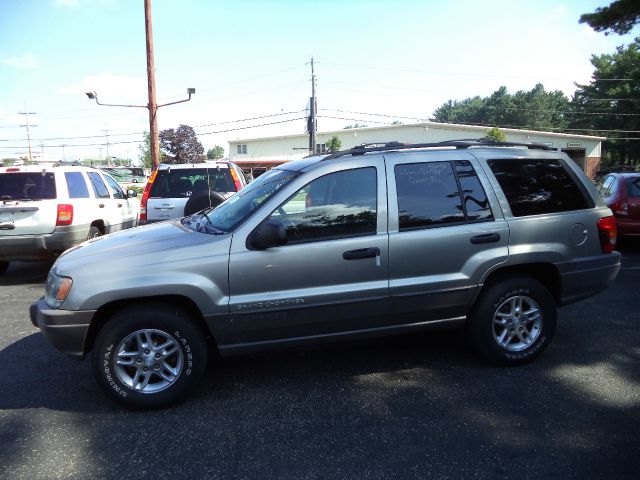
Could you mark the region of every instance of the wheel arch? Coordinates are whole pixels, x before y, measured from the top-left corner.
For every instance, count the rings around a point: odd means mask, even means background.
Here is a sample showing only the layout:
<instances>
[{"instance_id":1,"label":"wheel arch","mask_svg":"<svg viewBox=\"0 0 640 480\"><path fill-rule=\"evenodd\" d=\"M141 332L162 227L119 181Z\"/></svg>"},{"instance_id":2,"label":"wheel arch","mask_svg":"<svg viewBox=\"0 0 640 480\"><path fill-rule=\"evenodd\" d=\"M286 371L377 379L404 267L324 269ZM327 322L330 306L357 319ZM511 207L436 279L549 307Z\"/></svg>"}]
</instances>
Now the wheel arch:
<instances>
[{"instance_id":1,"label":"wheel arch","mask_svg":"<svg viewBox=\"0 0 640 480\"><path fill-rule=\"evenodd\" d=\"M96 312L92 320L85 338L84 347L84 353L85 355L93 349L96 338L103 327L112 316L123 309L148 304L156 307L161 305L176 306L187 312L194 321L195 325L202 333L204 338L207 340L211 339L217 348L214 336L206 323L200 310L194 302L190 298L179 295L163 295L138 298L117 300L106 304L100 307Z\"/></svg>"},{"instance_id":2,"label":"wheel arch","mask_svg":"<svg viewBox=\"0 0 640 480\"><path fill-rule=\"evenodd\" d=\"M561 304L561 278L557 267L550 263L532 263L525 264L506 266L493 271L485 278L482 288L478 290L478 295L491 286L509 276L521 275L530 277L536 280L544 286L550 292L554 299L557 307Z\"/></svg>"},{"instance_id":3,"label":"wheel arch","mask_svg":"<svg viewBox=\"0 0 640 480\"><path fill-rule=\"evenodd\" d=\"M96 220L93 220L90 225L90 228L94 226L98 228L101 232L104 235L106 232L106 228L104 220L100 219Z\"/></svg>"}]
</instances>

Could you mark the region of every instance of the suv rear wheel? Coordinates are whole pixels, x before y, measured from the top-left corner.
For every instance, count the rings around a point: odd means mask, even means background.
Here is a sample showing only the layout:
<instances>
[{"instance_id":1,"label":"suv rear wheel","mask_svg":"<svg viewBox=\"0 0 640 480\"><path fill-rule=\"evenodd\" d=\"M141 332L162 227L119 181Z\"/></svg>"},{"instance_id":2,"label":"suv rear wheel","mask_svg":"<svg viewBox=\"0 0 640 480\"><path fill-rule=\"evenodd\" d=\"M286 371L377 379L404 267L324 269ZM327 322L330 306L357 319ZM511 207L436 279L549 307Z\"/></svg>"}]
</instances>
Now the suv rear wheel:
<instances>
[{"instance_id":1,"label":"suv rear wheel","mask_svg":"<svg viewBox=\"0 0 640 480\"><path fill-rule=\"evenodd\" d=\"M98 384L115 400L128 408L162 408L179 403L194 386L198 384L205 371L207 360L207 348L201 332L185 312L173 306L141 305L123 310L115 314L102 328L96 340L93 351L93 373Z\"/></svg>"},{"instance_id":2,"label":"suv rear wheel","mask_svg":"<svg viewBox=\"0 0 640 480\"><path fill-rule=\"evenodd\" d=\"M555 331L557 315L555 301L552 295L540 282L525 276L509 276L503 278L483 292L478 302L471 312L467 326L467 330L472 344L478 353L490 361L499 365L512 366L524 364L539 356L549 343Z\"/></svg>"}]
</instances>

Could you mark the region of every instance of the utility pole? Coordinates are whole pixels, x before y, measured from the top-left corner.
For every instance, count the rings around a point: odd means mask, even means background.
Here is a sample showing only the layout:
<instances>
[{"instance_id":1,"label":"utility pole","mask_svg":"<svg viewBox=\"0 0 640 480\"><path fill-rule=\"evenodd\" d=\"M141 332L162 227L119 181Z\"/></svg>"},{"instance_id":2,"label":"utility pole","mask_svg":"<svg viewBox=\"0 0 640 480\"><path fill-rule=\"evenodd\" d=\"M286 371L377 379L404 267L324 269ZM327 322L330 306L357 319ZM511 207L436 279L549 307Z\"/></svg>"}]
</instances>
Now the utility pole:
<instances>
[{"instance_id":1,"label":"utility pole","mask_svg":"<svg viewBox=\"0 0 640 480\"><path fill-rule=\"evenodd\" d=\"M313 56L311 59L311 71L312 95L310 101L310 114L308 120L309 142L309 149L310 155L314 155L316 152L316 112L317 104L316 106L315 84L314 61Z\"/></svg>"},{"instance_id":2,"label":"utility pole","mask_svg":"<svg viewBox=\"0 0 640 480\"><path fill-rule=\"evenodd\" d=\"M158 136L157 113L158 106L156 100L155 74L152 24L151 5L151 0L144 0L145 18L146 43L147 63L148 89L148 104L150 131L150 144L152 164L154 169L159 165L159 141Z\"/></svg>"},{"instance_id":3,"label":"utility pole","mask_svg":"<svg viewBox=\"0 0 640 480\"><path fill-rule=\"evenodd\" d=\"M109 130L105 128L103 131L105 132L106 146L106 150L107 166L109 166L111 160L109 154L109 147L108 134Z\"/></svg>"},{"instance_id":4,"label":"utility pole","mask_svg":"<svg viewBox=\"0 0 640 480\"><path fill-rule=\"evenodd\" d=\"M144 0L147 62L148 98L148 103L145 105L121 104L99 103L97 92L86 92L87 97L91 100L95 100L98 105L105 106L120 107L147 108L149 113L150 135L150 143L151 157L154 170L159 164L160 157L157 120L157 112L158 108L170 105L187 102L191 100L191 96L196 92L196 88L187 88L188 98L158 105L156 101L155 74L152 25L151 10L151 0Z\"/></svg>"},{"instance_id":5,"label":"utility pole","mask_svg":"<svg viewBox=\"0 0 640 480\"><path fill-rule=\"evenodd\" d=\"M32 162L32 152L30 138L30 127L35 127L38 125L30 125L29 120L29 115L34 115L37 113L35 112L29 112L27 108L26 101L24 103L25 107L25 111L23 112L18 112L18 114L23 115L25 115L26 121L26 125L19 125L22 127L26 127L27 138L28 142L29 162Z\"/></svg>"}]
</instances>

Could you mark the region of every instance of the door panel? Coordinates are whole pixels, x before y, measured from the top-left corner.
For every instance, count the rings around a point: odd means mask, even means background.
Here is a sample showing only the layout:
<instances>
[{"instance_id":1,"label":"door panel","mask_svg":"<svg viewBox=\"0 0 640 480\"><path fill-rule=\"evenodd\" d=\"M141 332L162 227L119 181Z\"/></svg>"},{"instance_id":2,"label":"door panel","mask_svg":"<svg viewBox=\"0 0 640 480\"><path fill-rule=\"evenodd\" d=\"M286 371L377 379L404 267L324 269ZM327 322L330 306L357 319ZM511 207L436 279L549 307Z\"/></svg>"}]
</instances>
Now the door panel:
<instances>
[{"instance_id":1,"label":"door panel","mask_svg":"<svg viewBox=\"0 0 640 480\"><path fill-rule=\"evenodd\" d=\"M266 205L264 214L234 234L230 259L230 304L236 341L240 343L265 341L343 332L384 325L389 311L388 294L388 245L384 162L379 159L360 159L346 163L343 170L337 173L331 165L313 171L295 181ZM287 230L289 244L260 251L246 249L246 237L265 219L281 222Z\"/></svg>"},{"instance_id":2,"label":"door panel","mask_svg":"<svg viewBox=\"0 0 640 480\"><path fill-rule=\"evenodd\" d=\"M388 162L390 200L400 194L397 201L389 202L389 228L390 294L395 321L401 323L464 317L485 272L508 259L509 228L500 211L491 210L490 205L497 205L494 194L479 168L474 157L467 152L451 151L447 152L431 152L426 156L419 153Z\"/></svg>"}]
</instances>

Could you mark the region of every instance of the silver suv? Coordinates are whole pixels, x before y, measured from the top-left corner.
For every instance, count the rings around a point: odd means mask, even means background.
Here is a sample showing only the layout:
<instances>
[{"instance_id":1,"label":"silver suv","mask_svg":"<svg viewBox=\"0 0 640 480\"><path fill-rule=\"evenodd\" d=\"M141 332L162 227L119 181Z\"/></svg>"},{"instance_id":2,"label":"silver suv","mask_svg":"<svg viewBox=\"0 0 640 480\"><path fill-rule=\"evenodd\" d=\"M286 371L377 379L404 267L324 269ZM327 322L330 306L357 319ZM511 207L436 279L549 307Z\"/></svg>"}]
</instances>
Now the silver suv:
<instances>
[{"instance_id":1,"label":"silver suv","mask_svg":"<svg viewBox=\"0 0 640 480\"><path fill-rule=\"evenodd\" d=\"M590 181L567 155L541 145L489 144L471 140L432 144L364 146L326 156L318 156L288 163L269 171L221 205L190 216L92 240L60 257L49 273L45 297L31 306L31 319L60 351L81 359L92 350L94 376L108 394L129 408L159 408L179 401L202 378L210 347L225 356L274 346L463 326L477 352L493 363L510 366L532 361L549 345L555 331L557 307L594 295L612 283L620 267L615 220ZM137 269L129 268L134 257Z\"/></svg>"}]
</instances>

